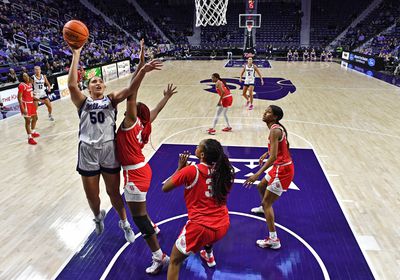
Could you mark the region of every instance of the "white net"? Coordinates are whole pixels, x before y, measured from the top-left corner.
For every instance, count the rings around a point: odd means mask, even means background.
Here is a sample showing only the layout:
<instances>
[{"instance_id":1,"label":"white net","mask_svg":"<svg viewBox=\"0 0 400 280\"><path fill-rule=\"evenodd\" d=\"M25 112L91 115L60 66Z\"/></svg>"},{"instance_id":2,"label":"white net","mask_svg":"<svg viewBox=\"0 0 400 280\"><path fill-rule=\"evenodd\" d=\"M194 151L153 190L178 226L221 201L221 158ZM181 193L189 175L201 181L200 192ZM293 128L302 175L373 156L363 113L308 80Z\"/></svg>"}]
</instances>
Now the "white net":
<instances>
[{"instance_id":1,"label":"white net","mask_svg":"<svg viewBox=\"0 0 400 280\"><path fill-rule=\"evenodd\" d=\"M214 26L218 26L227 24L226 15L228 4L228 0L195 0L196 8L196 27L210 25Z\"/></svg>"}]
</instances>

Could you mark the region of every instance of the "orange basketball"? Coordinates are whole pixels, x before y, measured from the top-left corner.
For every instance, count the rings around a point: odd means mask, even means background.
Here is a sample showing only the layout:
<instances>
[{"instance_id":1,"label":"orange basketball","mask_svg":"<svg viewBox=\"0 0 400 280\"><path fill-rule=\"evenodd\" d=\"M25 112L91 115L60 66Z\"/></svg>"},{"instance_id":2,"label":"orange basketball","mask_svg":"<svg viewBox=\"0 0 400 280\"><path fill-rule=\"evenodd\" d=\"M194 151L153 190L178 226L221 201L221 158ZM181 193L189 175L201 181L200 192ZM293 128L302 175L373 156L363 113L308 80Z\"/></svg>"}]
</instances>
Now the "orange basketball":
<instances>
[{"instance_id":1,"label":"orange basketball","mask_svg":"<svg viewBox=\"0 0 400 280\"><path fill-rule=\"evenodd\" d=\"M88 39L89 35L89 31L85 24L83 22L76 20L70 20L64 25L63 30L63 37L69 46L75 49L79 48L85 44Z\"/></svg>"}]
</instances>

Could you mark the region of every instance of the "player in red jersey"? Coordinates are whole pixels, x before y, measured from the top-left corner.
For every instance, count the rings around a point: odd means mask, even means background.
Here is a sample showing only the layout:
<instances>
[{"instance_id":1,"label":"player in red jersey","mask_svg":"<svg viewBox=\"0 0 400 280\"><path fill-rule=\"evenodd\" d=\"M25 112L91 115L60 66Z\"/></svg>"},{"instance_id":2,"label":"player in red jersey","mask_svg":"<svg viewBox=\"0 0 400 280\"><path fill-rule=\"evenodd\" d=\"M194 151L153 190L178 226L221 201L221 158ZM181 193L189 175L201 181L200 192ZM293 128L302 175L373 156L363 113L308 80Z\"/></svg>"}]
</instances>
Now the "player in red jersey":
<instances>
[{"instance_id":1,"label":"player in red jersey","mask_svg":"<svg viewBox=\"0 0 400 280\"><path fill-rule=\"evenodd\" d=\"M232 106L233 98L231 93L226 83L223 79L221 79L219 74L218 73L214 73L213 75L212 73L212 80L215 84L217 92L220 97L220 98L217 105L217 110L213 123L213 127L207 130L208 134L213 135L215 135L216 131L215 128L219 118L222 112L224 115L224 117L227 124L227 127L223 128L222 131L227 132L228 132L232 130L232 128L229 123L229 118L228 120L227 113L228 109Z\"/></svg>"},{"instance_id":2,"label":"player in red jersey","mask_svg":"<svg viewBox=\"0 0 400 280\"><path fill-rule=\"evenodd\" d=\"M166 182L162 188L164 192L168 192L181 185L185 185L184 195L186 206L188 210L188 220L181 233L175 243L172 250L167 279L178 279L180 267L184 260L190 255L200 251L200 256L206 261L208 266L212 267L216 265L212 249L213 244L226 235L230 224L226 201L234 180L234 170L220 143L213 139L207 139L200 142L195 152L196 157L200 158L200 163L196 165L188 165L187 161L189 156L189 152L185 152L179 156L178 169L170 179Z\"/></svg>"},{"instance_id":3,"label":"player in red jersey","mask_svg":"<svg viewBox=\"0 0 400 280\"><path fill-rule=\"evenodd\" d=\"M161 249L156 234L159 229L153 224L148 215L146 208L146 196L149 189L152 175L152 171L150 165L145 162L145 157L142 152L143 147L148 143L151 131L151 124L156 118L159 113L164 107L168 101L176 92L176 87L169 83L162 99L154 109L150 111L146 105L140 102L136 102L137 92L138 87L133 94L127 98L127 109L124 120L117 132L117 154L123 168L124 182L124 194L133 219L152 252L152 265L145 270L150 274L158 274L169 262L169 258Z\"/></svg>"},{"instance_id":4,"label":"player in red jersey","mask_svg":"<svg viewBox=\"0 0 400 280\"><path fill-rule=\"evenodd\" d=\"M28 144L35 145L38 143L32 138L41 136L35 130L37 120L37 116L36 107L34 103L32 84L31 79L27 73L23 73L23 78L24 82L21 82L18 88L18 100L20 107L21 113L25 120L25 128L28 135Z\"/></svg>"},{"instance_id":5,"label":"player in red jersey","mask_svg":"<svg viewBox=\"0 0 400 280\"><path fill-rule=\"evenodd\" d=\"M289 150L289 144L287 140L287 132L284 126L279 122L283 116L283 112L281 108L271 104L266 110L263 116L263 120L267 125L270 130L268 147L268 151L260 157L259 164L261 165L265 159L269 156L268 160L264 164L257 173L250 177L244 182L245 186L251 186L268 168L273 167L257 186L262 200L262 207L252 208L252 212L259 213L265 213L265 216L269 231L269 237L263 240L257 240L257 246L264 248L280 249L281 245L280 241L276 234L274 214L272 206L275 201L280 197L282 193L288 189L294 177L294 167Z\"/></svg>"}]
</instances>

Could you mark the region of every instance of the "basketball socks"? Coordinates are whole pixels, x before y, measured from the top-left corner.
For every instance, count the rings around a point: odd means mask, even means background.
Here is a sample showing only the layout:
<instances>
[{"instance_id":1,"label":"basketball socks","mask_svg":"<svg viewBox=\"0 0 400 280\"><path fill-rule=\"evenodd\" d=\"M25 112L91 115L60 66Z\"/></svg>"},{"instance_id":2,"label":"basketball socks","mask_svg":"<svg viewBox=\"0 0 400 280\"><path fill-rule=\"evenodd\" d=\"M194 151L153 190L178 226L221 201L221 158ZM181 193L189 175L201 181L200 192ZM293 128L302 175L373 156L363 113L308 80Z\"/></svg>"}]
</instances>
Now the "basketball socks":
<instances>
[{"instance_id":1,"label":"basketball socks","mask_svg":"<svg viewBox=\"0 0 400 280\"><path fill-rule=\"evenodd\" d=\"M275 232L269 232L269 235L270 239L274 239L273 240L277 239L277 233Z\"/></svg>"},{"instance_id":2,"label":"basketball socks","mask_svg":"<svg viewBox=\"0 0 400 280\"><path fill-rule=\"evenodd\" d=\"M162 249L161 251L161 247L160 249L156 250L158 251L152 252L152 255L153 259L162 260L163 254Z\"/></svg>"},{"instance_id":3,"label":"basketball socks","mask_svg":"<svg viewBox=\"0 0 400 280\"><path fill-rule=\"evenodd\" d=\"M98 221L102 220L103 218L103 216L101 212L96 216L95 215L95 219Z\"/></svg>"}]
</instances>

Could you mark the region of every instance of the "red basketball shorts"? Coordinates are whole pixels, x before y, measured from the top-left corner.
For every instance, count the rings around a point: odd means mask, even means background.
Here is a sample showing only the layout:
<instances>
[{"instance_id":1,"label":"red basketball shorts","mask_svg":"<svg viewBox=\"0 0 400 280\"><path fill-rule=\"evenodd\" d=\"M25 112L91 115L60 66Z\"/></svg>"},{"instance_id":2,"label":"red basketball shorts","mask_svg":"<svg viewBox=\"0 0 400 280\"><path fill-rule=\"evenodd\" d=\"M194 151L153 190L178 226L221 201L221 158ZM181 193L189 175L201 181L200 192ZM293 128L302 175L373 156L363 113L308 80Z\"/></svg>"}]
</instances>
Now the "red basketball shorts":
<instances>
[{"instance_id":1,"label":"red basketball shorts","mask_svg":"<svg viewBox=\"0 0 400 280\"><path fill-rule=\"evenodd\" d=\"M186 255L193 254L198 252L206 245L212 245L225 236L229 228L229 223L225 226L215 229L213 229L194 223L189 220L184 227L175 243L176 247L181 253Z\"/></svg>"}]
</instances>

